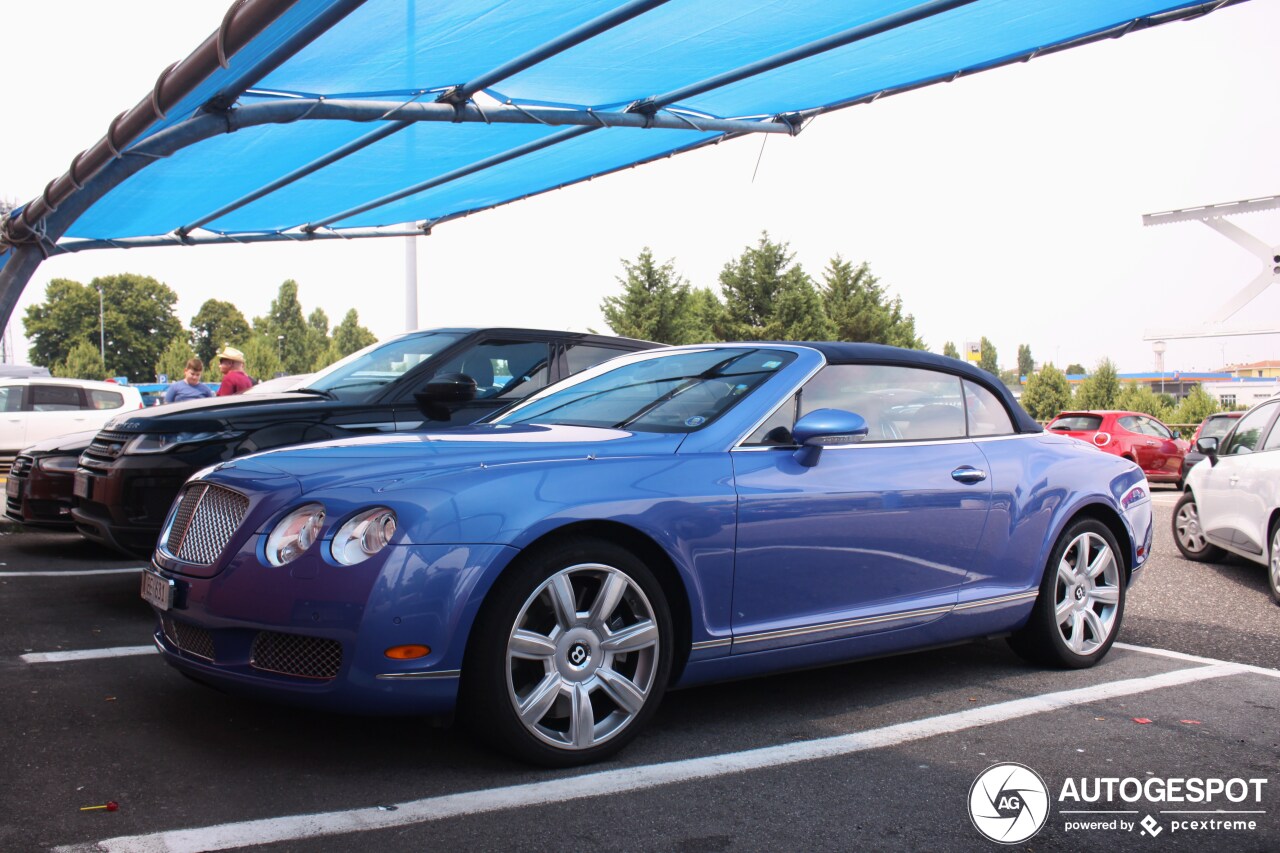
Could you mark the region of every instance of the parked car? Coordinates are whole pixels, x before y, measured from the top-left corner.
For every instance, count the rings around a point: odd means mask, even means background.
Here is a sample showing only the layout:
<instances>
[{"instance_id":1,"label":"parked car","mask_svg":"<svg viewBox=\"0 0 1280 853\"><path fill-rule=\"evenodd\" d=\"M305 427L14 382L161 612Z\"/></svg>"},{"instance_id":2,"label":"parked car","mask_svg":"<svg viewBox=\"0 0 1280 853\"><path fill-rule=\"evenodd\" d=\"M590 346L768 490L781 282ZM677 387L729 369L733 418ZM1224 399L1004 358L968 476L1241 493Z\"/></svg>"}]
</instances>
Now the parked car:
<instances>
[{"instance_id":1,"label":"parked car","mask_svg":"<svg viewBox=\"0 0 1280 853\"><path fill-rule=\"evenodd\" d=\"M98 381L40 377L36 378L0 380L0 461L6 469L19 451L33 444L69 433L100 428L115 415L140 408L142 404L140 392L130 386Z\"/></svg>"},{"instance_id":2,"label":"parked car","mask_svg":"<svg viewBox=\"0 0 1280 853\"><path fill-rule=\"evenodd\" d=\"M1186 478L1191 468L1206 457L1196 447L1198 440L1203 437L1213 437L1221 439L1241 416L1244 412L1220 412L1209 416L1202 421L1191 438L1190 444L1182 465L1182 481L1185 487Z\"/></svg>"},{"instance_id":3,"label":"parked car","mask_svg":"<svg viewBox=\"0 0 1280 853\"><path fill-rule=\"evenodd\" d=\"M1190 446L1188 442L1177 437L1170 428L1152 416L1140 412L1101 410L1097 411L1069 411L1061 413L1046 425L1046 430L1087 441L1102 451L1135 461L1141 468L1150 482L1157 483L1171 483L1181 486L1183 460Z\"/></svg>"},{"instance_id":4,"label":"parked car","mask_svg":"<svg viewBox=\"0 0 1280 853\"><path fill-rule=\"evenodd\" d=\"M489 742L533 762L563 767L604 758L619 749L646 724L666 689L1011 633L1016 651L1056 667L1089 667L1105 656L1120 628L1127 588L1151 551L1149 486L1137 465L1041 430L992 375L952 358L872 344L767 344L692 345L627 355L555 385L476 425L436 432L361 438L269 451L212 465L191 478L175 502L141 588L157 617L154 639L167 661L194 679L232 692L351 712L460 715Z\"/></svg>"},{"instance_id":5,"label":"parked car","mask_svg":"<svg viewBox=\"0 0 1280 853\"><path fill-rule=\"evenodd\" d=\"M1280 605L1280 427L1276 424L1280 408L1280 399L1271 399L1245 412L1223 438L1201 436L1196 447L1208 460L1208 464L1197 465L1188 475L1185 493L1174 508L1173 533L1178 548L1187 559L1209 562L1222 559L1228 552L1265 565L1271 594Z\"/></svg>"},{"instance_id":6,"label":"parked car","mask_svg":"<svg viewBox=\"0 0 1280 853\"><path fill-rule=\"evenodd\" d=\"M97 434L96 429L52 438L23 449L16 458L6 480L6 494L5 513L9 519L34 527L64 530L73 530L75 525L71 516L73 483L79 456Z\"/></svg>"},{"instance_id":7,"label":"parked car","mask_svg":"<svg viewBox=\"0 0 1280 853\"><path fill-rule=\"evenodd\" d=\"M81 455L74 482L75 504L72 514L78 530L90 539L130 554L150 554L171 501L189 475L208 465L272 447L373 433L384 433L468 423L583 368L624 353L659 346L655 343L605 336L525 329L449 329L413 332L371 346L328 367L293 391L206 399L144 409L108 423Z\"/></svg>"}]
</instances>

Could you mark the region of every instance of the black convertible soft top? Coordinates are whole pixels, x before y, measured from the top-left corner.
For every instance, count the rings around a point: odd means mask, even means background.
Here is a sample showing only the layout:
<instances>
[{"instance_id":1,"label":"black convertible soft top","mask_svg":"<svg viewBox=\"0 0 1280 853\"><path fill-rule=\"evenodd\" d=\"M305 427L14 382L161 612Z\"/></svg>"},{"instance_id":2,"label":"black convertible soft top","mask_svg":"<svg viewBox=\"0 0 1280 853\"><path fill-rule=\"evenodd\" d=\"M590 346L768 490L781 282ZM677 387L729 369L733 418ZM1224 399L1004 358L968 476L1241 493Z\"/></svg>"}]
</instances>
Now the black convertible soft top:
<instances>
[{"instance_id":1,"label":"black convertible soft top","mask_svg":"<svg viewBox=\"0 0 1280 853\"><path fill-rule=\"evenodd\" d=\"M924 367L956 374L981 385L1002 400L1014 419L1016 429L1021 433L1043 432L1043 427L1025 411L1002 382L989 372L961 360L925 351L907 349L879 344L847 342L779 342L777 343L805 346L821 352L829 364L885 363Z\"/></svg>"}]
</instances>

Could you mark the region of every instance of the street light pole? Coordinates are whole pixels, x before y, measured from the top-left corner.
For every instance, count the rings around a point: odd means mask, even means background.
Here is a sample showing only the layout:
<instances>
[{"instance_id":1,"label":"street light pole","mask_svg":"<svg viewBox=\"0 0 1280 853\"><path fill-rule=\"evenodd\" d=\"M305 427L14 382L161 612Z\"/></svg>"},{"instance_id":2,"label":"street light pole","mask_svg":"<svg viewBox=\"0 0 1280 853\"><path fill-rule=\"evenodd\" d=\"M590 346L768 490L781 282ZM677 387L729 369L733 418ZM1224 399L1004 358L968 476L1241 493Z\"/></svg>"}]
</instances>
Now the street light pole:
<instances>
[{"instance_id":1,"label":"street light pole","mask_svg":"<svg viewBox=\"0 0 1280 853\"><path fill-rule=\"evenodd\" d=\"M105 332L103 288L98 284L100 308L100 355L105 371Z\"/></svg>"}]
</instances>

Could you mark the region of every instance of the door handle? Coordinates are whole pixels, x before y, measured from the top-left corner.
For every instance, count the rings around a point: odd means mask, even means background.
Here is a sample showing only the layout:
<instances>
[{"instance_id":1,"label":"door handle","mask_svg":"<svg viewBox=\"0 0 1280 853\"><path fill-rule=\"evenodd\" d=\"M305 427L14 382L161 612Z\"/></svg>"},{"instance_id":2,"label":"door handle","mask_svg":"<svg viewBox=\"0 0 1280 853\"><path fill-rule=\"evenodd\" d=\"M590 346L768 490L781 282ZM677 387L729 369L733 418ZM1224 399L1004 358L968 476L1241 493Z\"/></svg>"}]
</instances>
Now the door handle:
<instances>
[{"instance_id":1,"label":"door handle","mask_svg":"<svg viewBox=\"0 0 1280 853\"><path fill-rule=\"evenodd\" d=\"M1229 483L1232 487L1236 486L1239 480L1239 475L1233 474L1229 479Z\"/></svg>"},{"instance_id":2,"label":"door handle","mask_svg":"<svg viewBox=\"0 0 1280 853\"><path fill-rule=\"evenodd\" d=\"M986 479L986 472L969 466L963 466L952 471L950 477L959 482L969 484L981 482Z\"/></svg>"}]
</instances>

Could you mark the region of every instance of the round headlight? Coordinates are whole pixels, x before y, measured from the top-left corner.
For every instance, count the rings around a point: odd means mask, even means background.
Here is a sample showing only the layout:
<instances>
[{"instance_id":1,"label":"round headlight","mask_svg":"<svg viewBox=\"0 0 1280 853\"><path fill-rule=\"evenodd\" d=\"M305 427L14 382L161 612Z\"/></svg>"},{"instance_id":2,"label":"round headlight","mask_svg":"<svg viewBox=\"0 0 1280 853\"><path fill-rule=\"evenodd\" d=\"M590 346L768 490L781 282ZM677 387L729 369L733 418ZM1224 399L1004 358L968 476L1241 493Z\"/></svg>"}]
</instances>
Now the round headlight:
<instances>
[{"instance_id":1,"label":"round headlight","mask_svg":"<svg viewBox=\"0 0 1280 853\"><path fill-rule=\"evenodd\" d=\"M322 505L314 503L299 508L290 513L277 524L268 537L266 545L266 556L271 565L282 566L298 558L318 539L325 517L325 511Z\"/></svg>"},{"instance_id":2,"label":"round headlight","mask_svg":"<svg viewBox=\"0 0 1280 853\"><path fill-rule=\"evenodd\" d=\"M334 535L331 548L332 555L337 562L344 565L354 565L381 551L389 542L396 529L396 517L393 511L384 507L377 507L359 513L347 521Z\"/></svg>"}]
</instances>

